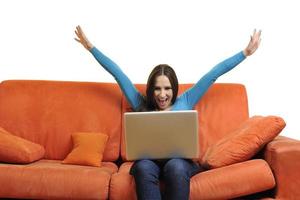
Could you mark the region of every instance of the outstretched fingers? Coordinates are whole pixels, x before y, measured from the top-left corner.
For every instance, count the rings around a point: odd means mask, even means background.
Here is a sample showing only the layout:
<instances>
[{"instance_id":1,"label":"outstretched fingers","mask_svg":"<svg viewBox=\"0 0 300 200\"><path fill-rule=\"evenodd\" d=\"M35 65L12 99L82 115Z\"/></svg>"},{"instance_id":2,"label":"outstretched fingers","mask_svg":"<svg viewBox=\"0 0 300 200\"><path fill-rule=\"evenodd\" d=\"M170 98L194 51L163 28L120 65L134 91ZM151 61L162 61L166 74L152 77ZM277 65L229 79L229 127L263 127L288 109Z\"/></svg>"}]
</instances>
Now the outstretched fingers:
<instances>
[{"instance_id":1,"label":"outstretched fingers","mask_svg":"<svg viewBox=\"0 0 300 200\"><path fill-rule=\"evenodd\" d=\"M249 56L253 54L256 51L260 44L261 40L261 30L257 31L256 32L256 28L255 30L254 28L253 35L250 36L250 40L249 43L244 51L245 56Z\"/></svg>"},{"instance_id":2,"label":"outstretched fingers","mask_svg":"<svg viewBox=\"0 0 300 200\"><path fill-rule=\"evenodd\" d=\"M261 40L260 35L261 37L261 31L260 29L257 33L255 28L252 38L253 38L253 42L256 44L259 44Z\"/></svg>"},{"instance_id":3,"label":"outstretched fingers","mask_svg":"<svg viewBox=\"0 0 300 200\"><path fill-rule=\"evenodd\" d=\"M75 33L77 37L77 38L75 37L74 39L78 42L82 44L87 50L90 50L93 46L89 41L85 35L83 31L79 25L77 27L76 25Z\"/></svg>"}]
</instances>

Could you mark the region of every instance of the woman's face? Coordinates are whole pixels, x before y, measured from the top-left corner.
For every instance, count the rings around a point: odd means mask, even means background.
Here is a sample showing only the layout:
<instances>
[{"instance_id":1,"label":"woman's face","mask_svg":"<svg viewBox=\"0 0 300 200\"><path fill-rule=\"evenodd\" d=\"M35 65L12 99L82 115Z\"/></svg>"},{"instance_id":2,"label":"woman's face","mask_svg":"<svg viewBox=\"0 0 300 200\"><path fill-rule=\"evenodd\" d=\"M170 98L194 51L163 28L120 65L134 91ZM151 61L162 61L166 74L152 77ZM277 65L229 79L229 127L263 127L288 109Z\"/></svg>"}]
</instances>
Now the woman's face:
<instances>
[{"instance_id":1,"label":"woman's face","mask_svg":"<svg viewBox=\"0 0 300 200\"><path fill-rule=\"evenodd\" d=\"M171 107L171 102L173 95L173 90L170 82L168 77L164 75L161 75L156 78L156 79L154 87L154 98L158 108L160 109L158 110L169 110Z\"/></svg>"}]
</instances>

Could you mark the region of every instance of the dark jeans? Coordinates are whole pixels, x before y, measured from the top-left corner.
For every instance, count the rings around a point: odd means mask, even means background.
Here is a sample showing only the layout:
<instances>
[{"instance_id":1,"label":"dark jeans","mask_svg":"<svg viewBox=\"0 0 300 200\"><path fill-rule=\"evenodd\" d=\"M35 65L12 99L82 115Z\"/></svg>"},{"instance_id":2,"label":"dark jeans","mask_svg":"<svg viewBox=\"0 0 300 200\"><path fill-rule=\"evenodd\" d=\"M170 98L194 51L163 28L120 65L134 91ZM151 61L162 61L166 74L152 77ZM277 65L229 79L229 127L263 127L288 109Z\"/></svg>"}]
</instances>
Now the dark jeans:
<instances>
[{"instance_id":1,"label":"dark jeans","mask_svg":"<svg viewBox=\"0 0 300 200\"><path fill-rule=\"evenodd\" d=\"M163 197L160 192L160 186L159 182L160 178L165 182L165 192L163 196L165 200L189 200L190 184L190 178L201 170L200 166L192 161L185 159L175 158L173 159L160 161L150 160L140 160L135 162L130 171L131 175L133 175L135 180L136 186L137 196L139 200L159 200Z\"/></svg>"}]
</instances>

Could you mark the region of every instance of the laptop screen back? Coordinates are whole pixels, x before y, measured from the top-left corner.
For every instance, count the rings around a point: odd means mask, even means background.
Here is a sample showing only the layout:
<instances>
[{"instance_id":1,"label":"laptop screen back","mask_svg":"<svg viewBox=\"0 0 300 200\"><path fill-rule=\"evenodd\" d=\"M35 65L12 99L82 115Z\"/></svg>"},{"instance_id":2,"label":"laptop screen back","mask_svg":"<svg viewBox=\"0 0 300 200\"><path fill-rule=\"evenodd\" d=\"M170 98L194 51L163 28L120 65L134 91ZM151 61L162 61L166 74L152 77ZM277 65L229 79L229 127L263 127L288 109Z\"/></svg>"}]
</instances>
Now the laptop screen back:
<instances>
[{"instance_id":1,"label":"laptop screen back","mask_svg":"<svg viewBox=\"0 0 300 200\"><path fill-rule=\"evenodd\" d=\"M186 111L165 111L143 112L130 112L124 113L125 133L126 156L127 160L150 159L159 159L182 158L198 158L198 150L199 146L198 137L198 115L196 110L188 110Z\"/></svg>"}]
</instances>

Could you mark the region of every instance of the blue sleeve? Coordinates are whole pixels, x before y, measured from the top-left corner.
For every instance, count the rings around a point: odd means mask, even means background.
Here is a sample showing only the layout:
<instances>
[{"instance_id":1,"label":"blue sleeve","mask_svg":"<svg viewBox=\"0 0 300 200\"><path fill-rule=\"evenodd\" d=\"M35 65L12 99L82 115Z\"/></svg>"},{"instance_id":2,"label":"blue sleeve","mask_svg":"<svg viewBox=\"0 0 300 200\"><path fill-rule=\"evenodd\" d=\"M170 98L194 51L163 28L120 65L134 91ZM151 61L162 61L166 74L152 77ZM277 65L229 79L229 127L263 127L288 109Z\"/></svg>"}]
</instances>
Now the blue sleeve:
<instances>
[{"instance_id":1,"label":"blue sleeve","mask_svg":"<svg viewBox=\"0 0 300 200\"><path fill-rule=\"evenodd\" d=\"M243 50L235 55L225 60L218 64L214 67L199 80L195 85L180 96L179 98L184 98L190 109L192 109L197 103L200 99L205 93L208 89L216 80L219 77L232 69L240 63L246 58L243 52Z\"/></svg>"},{"instance_id":2,"label":"blue sleeve","mask_svg":"<svg viewBox=\"0 0 300 200\"><path fill-rule=\"evenodd\" d=\"M136 88L130 80L119 67L119 66L101 52L95 47L93 47L90 51L95 58L103 68L111 74L116 80L126 98L134 110L137 110L141 103L143 98L141 94L138 92Z\"/></svg>"}]
</instances>

